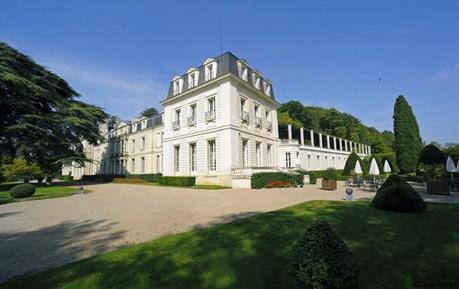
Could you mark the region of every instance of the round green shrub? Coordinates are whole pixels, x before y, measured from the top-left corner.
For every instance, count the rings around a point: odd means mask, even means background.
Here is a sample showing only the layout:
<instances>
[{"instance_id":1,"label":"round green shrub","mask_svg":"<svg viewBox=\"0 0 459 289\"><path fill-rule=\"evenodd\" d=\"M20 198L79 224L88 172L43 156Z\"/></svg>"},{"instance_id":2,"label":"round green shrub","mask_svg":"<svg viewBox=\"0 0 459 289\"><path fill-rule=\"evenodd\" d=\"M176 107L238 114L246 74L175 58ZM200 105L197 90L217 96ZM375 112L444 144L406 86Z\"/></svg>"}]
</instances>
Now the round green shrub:
<instances>
[{"instance_id":1,"label":"round green shrub","mask_svg":"<svg viewBox=\"0 0 459 289\"><path fill-rule=\"evenodd\" d=\"M293 249L291 270L302 288L306 288L353 289L357 287L358 279L358 267L355 257L340 236L335 233L330 224L322 220L315 220L305 231L297 241Z\"/></svg>"},{"instance_id":2,"label":"round green shrub","mask_svg":"<svg viewBox=\"0 0 459 289\"><path fill-rule=\"evenodd\" d=\"M391 211L411 213L421 213L428 207L417 191L412 188L406 181L396 174L392 174L384 183L378 191L371 203L372 206L379 209Z\"/></svg>"},{"instance_id":3,"label":"round green shrub","mask_svg":"<svg viewBox=\"0 0 459 289\"><path fill-rule=\"evenodd\" d=\"M317 174L315 172L311 171L310 173L309 171L310 183L311 184L316 184L317 182Z\"/></svg>"},{"instance_id":4,"label":"round green shrub","mask_svg":"<svg viewBox=\"0 0 459 289\"><path fill-rule=\"evenodd\" d=\"M328 180L337 180L338 176L336 169L332 168L328 168L324 171L323 175L323 179Z\"/></svg>"},{"instance_id":5,"label":"round green shrub","mask_svg":"<svg viewBox=\"0 0 459 289\"><path fill-rule=\"evenodd\" d=\"M34 188L36 187L31 184L21 184L14 187L10 190L10 193L11 197L16 198L25 198L33 196L33 193L34 195L36 189Z\"/></svg>"},{"instance_id":6,"label":"round green shrub","mask_svg":"<svg viewBox=\"0 0 459 289\"><path fill-rule=\"evenodd\" d=\"M433 145L426 145L422 150L419 155L418 161L418 166L420 165L419 164L430 165L435 165L439 164L444 165L446 162L446 158L443 152L435 146Z\"/></svg>"},{"instance_id":7,"label":"round green shrub","mask_svg":"<svg viewBox=\"0 0 459 289\"><path fill-rule=\"evenodd\" d=\"M346 176L351 176L354 169L357 161L361 161L360 157L354 152L352 152L349 156L346 161L345 166L343 170L343 175Z\"/></svg>"}]
</instances>

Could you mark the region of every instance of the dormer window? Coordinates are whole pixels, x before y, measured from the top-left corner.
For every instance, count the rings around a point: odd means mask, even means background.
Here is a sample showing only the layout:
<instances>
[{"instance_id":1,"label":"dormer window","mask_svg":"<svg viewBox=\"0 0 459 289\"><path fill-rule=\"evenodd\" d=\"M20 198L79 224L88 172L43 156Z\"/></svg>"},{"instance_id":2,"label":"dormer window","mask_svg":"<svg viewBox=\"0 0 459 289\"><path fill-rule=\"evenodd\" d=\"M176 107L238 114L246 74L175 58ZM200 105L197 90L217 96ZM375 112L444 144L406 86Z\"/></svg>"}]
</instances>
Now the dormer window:
<instances>
[{"instance_id":1,"label":"dormer window","mask_svg":"<svg viewBox=\"0 0 459 289\"><path fill-rule=\"evenodd\" d=\"M189 69L187 73L188 73L188 88L192 88L197 86L198 84L198 80L199 72L194 68L190 68L192 69Z\"/></svg>"},{"instance_id":2,"label":"dormer window","mask_svg":"<svg viewBox=\"0 0 459 289\"><path fill-rule=\"evenodd\" d=\"M271 97L271 85L269 81L264 81L264 91L267 96Z\"/></svg>"},{"instance_id":3,"label":"dormer window","mask_svg":"<svg viewBox=\"0 0 459 289\"><path fill-rule=\"evenodd\" d=\"M206 81L212 79L216 77L217 69L217 64L214 59L208 59L204 62L205 70L205 79Z\"/></svg>"},{"instance_id":4,"label":"dormer window","mask_svg":"<svg viewBox=\"0 0 459 289\"><path fill-rule=\"evenodd\" d=\"M259 77L258 73L254 72L252 74L252 82L254 86L256 89L260 89L260 75Z\"/></svg>"},{"instance_id":5,"label":"dormer window","mask_svg":"<svg viewBox=\"0 0 459 289\"><path fill-rule=\"evenodd\" d=\"M247 63L243 60L239 60L237 64L239 77L245 81L248 81L248 67Z\"/></svg>"},{"instance_id":6,"label":"dormer window","mask_svg":"<svg viewBox=\"0 0 459 289\"><path fill-rule=\"evenodd\" d=\"M175 77L173 81L173 94L176 95L182 93L183 85L183 79L179 77Z\"/></svg>"}]
</instances>

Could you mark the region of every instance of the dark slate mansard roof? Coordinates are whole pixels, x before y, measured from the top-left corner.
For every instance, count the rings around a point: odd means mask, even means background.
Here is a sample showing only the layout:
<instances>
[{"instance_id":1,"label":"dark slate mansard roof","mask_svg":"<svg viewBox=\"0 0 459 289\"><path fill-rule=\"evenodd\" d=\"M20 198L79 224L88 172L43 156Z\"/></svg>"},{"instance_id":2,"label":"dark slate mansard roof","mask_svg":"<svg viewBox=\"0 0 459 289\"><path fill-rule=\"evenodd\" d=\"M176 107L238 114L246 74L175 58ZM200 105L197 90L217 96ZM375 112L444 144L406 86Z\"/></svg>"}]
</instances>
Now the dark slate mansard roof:
<instances>
[{"instance_id":1,"label":"dark slate mansard roof","mask_svg":"<svg viewBox=\"0 0 459 289\"><path fill-rule=\"evenodd\" d=\"M217 69L216 78L212 78L210 81L226 74L230 73L234 75L239 78L239 76L237 64L238 60L244 60L237 57L230 52L226 52L214 58L217 63ZM260 87L261 88L257 89L252 82L252 74L255 70L248 66L248 79L247 83L253 87L253 89L259 90L263 94L272 99L275 100L275 96L273 88L272 83L270 83L271 87L271 95L267 96L264 92L264 88L263 81L266 79L258 72L260 79ZM192 87L194 88L198 87L206 82L205 79L205 65L201 65L195 69L199 71L198 82L197 86ZM189 89L188 84L188 73L181 76L183 80L183 86L182 93L186 92ZM171 81L167 97L167 99L174 97L173 90L173 85L174 81Z\"/></svg>"}]
</instances>

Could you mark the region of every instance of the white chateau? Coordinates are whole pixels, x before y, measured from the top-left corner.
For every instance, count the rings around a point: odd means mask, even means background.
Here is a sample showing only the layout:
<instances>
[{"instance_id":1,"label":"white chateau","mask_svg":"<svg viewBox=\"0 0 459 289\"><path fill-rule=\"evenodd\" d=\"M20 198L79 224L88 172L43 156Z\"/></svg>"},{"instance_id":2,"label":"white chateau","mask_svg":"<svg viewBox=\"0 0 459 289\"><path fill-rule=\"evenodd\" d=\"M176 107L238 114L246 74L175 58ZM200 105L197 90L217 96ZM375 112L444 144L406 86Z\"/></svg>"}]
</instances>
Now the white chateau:
<instances>
[{"instance_id":1,"label":"white chateau","mask_svg":"<svg viewBox=\"0 0 459 289\"><path fill-rule=\"evenodd\" d=\"M120 121L110 132L105 124L100 130L106 138L105 142L96 146L85 144L85 153L94 162L88 162L84 167L68 166L63 168L63 175L69 173L77 179L84 175L105 174L146 174L161 173L166 176L196 176L197 184L217 184L235 187L250 187L250 177L254 172L269 171L289 171L301 168L307 170L321 170L331 167L342 170L350 152L355 151L363 157L371 154L371 146L303 129L295 131L289 126L285 139L280 139L277 118L277 109L280 105L275 99L274 91L270 80L263 77L259 71L252 69L246 61L227 52L217 57L206 59L202 65L188 69L184 75L176 76L172 79L167 97L161 102L164 112L152 118L137 118L130 121Z\"/></svg>"}]
</instances>

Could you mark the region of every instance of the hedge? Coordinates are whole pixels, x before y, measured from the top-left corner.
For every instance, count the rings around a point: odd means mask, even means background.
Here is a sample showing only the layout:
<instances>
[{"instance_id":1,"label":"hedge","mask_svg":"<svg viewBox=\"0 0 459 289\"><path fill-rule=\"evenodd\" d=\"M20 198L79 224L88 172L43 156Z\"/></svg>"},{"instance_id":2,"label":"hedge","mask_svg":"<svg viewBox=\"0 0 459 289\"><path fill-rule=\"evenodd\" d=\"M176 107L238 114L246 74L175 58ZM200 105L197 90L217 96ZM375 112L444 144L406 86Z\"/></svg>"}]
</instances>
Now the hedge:
<instances>
[{"instance_id":1,"label":"hedge","mask_svg":"<svg viewBox=\"0 0 459 289\"><path fill-rule=\"evenodd\" d=\"M342 175L347 176L351 176L353 171L354 171L355 167L357 161L361 161L360 157L354 152L352 152L349 156L346 161ZM362 166L362 161L361 164ZM363 168L362 169L363 171Z\"/></svg>"},{"instance_id":2,"label":"hedge","mask_svg":"<svg viewBox=\"0 0 459 289\"><path fill-rule=\"evenodd\" d=\"M427 207L427 206L422 198L415 189L410 186L405 180L396 174L392 174L384 183L378 191L372 201L371 206L379 209L391 211L411 213L422 213Z\"/></svg>"},{"instance_id":3,"label":"hedge","mask_svg":"<svg viewBox=\"0 0 459 289\"><path fill-rule=\"evenodd\" d=\"M142 179L148 182L152 182L159 183L161 179L162 175L161 173L158 173L154 174L132 174L127 176L127 178L137 178Z\"/></svg>"},{"instance_id":4,"label":"hedge","mask_svg":"<svg viewBox=\"0 0 459 289\"><path fill-rule=\"evenodd\" d=\"M10 191L10 193L11 197L16 198L27 198L33 196L33 193L34 195L36 189L34 185L30 184L19 184L21 185L14 186Z\"/></svg>"},{"instance_id":5,"label":"hedge","mask_svg":"<svg viewBox=\"0 0 459 289\"><path fill-rule=\"evenodd\" d=\"M170 186L183 186L185 187L190 186L194 186L196 182L196 177L188 176L165 176L161 177L159 182L161 185Z\"/></svg>"},{"instance_id":6,"label":"hedge","mask_svg":"<svg viewBox=\"0 0 459 289\"><path fill-rule=\"evenodd\" d=\"M328 222L321 220L316 220L307 227L307 228L297 241L294 247L292 256L291 271L296 278L301 288L317 288L340 289L352 289L357 288L359 275L357 261L353 254L342 238L335 232Z\"/></svg>"},{"instance_id":7,"label":"hedge","mask_svg":"<svg viewBox=\"0 0 459 289\"><path fill-rule=\"evenodd\" d=\"M252 175L251 180L251 187L256 189L273 186L272 185L273 182L282 181L286 181L292 186L304 186L303 179L303 175L298 173L294 174L287 173L283 172L259 172L261 173L256 173Z\"/></svg>"}]
</instances>

